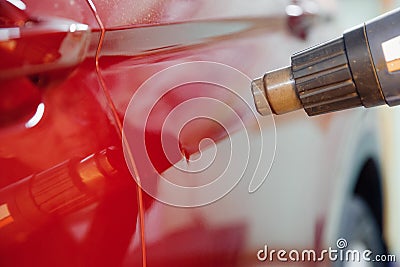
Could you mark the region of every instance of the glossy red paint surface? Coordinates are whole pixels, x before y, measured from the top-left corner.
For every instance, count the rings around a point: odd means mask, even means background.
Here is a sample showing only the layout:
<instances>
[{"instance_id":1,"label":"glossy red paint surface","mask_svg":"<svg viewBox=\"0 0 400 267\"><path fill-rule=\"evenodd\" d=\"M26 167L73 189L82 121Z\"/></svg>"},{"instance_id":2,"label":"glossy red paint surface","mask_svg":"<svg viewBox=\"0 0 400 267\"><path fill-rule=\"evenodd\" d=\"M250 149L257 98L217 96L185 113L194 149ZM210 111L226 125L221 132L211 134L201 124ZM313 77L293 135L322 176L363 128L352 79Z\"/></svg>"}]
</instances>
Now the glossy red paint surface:
<instances>
[{"instance_id":1,"label":"glossy red paint surface","mask_svg":"<svg viewBox=\"0 0 400 267\"><path fill-rule=\"evenodd\" d=\"M121 266L126 256L127 248L134 238L139 236L137 187L127 169L123 158L118 127L108 102L98 82L93 54L77 60L71 59L71 53L80 43L80 33L68 37L68 29L57 29L57 23L53 21L41 27L40 23L32 22L31 28L20 32L20 38L2 40L1 52L2 60L1 72L4 76L1 83L2 103L0 170L0 205L2 209L0 221L0 266ZM73 19L97 27L93 15L86 2L77 2L73 7L64 1L44 3L32 1L27 3L26 14L31 18L45 20L50 16ZM141 244L137 241L137 253L129 256L141 264ZM60 59L72 60L67 64L59 64ZM22 71L6 72L14 69ZM26 66L25 70L19 66Z\"/></svg>"},{"instance_id":2,"label":"glossy red paint surface","mask_svg":"<svg viewBox=\"0 0 400 267\"><path fill-rule=\"evenodd\" d=\"M0 266L246 266L253 248L246 239L249 228L247 218L242 216L219 224L210 224L213 208L181 209L156 202L138 187L127 167L122 151L121 125L130 100L143 82L158 71L179 63L198 60L223 62L240 70L259 71L250 67L257 58L257 34L281 30L283 18L240 19L253 13L223 13L227 1L188 3L184 1L92 1L63 1L24 1L27 11L15 13L13 9L4 15L14 17L18 26L30 20L30 28L0 42L0 57L5 60L0 63L0 112ZM172 158L165 157L161 140L161 124L174 107L188 99L205 96L220 100L237 108L239 114L245 119L248 109L234 97L215 87L195 84L179 88L162 97L150 116L145 133L146 147L157 172L162 173L184 156L197 152L200 140L206 137L219 141L226 136L225 130L209 120L201 120L185 129L180 137L171 136L171 143L181 143ZM69 19L89 26L89 30L71 32L68 21L55 21L53 17ZM235 122L226 117L227 124L235 128ZM201 35L204 28L212 32ZM154 170L143 170L150 176ZM228 201L223 205L236 204ZM8 22L2 26L11 27ZM64 25L61 29L54 25Z\"/></svg>"}]
</instances>

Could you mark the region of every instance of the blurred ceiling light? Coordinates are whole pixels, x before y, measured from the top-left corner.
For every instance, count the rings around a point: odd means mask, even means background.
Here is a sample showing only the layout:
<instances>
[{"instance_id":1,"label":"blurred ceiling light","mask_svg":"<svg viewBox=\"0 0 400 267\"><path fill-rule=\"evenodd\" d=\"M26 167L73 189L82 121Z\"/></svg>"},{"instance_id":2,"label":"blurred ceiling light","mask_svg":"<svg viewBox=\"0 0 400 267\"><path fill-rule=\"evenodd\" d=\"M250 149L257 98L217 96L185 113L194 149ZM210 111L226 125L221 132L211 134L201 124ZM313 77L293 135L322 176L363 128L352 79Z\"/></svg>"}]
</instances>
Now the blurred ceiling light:
<instances>
[{"instance_id":1,"label":"blurred ceiling light","mask_svg":"<svg viewBox=\"0 0 400 267\"><path fill-rule=\"evenodd\" d=\"M303 10L300 6L296 5L288 5L285 10L287 14L287 15L292 16L299 16L303 14Z\"/></svg>"}]
</instances>

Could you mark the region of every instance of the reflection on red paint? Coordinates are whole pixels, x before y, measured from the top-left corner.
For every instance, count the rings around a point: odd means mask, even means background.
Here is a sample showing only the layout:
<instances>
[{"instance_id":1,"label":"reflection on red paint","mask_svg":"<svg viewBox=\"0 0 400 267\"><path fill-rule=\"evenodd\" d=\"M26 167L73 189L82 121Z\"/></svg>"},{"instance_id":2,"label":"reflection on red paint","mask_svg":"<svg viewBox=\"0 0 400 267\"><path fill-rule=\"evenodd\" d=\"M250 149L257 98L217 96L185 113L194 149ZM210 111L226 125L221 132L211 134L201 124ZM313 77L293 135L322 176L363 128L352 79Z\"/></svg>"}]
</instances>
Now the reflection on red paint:
<instances>
[{"instance_id":1,"label":"reflection on red paint","mask_svg":"<svg viewBox=\"0 0 400 267\"><path fill-rule=\"evenodd\" d=\"M22 233L28 234L41 226L49 219L55 216L63 216L88 206L97 202L100 197L104 194L106 179L114 179L121 174L121 170L117 170L111 163L111 161L118 162L122 159L116 159L121 153L114 148L109 148L87 157L81 160L76 159L72 159L44 171L21 180L17 183L11 185L0 190L0 202L5 203L2 207L0 215L3 214L1 222L11 216L13 224L6 228L0 227L0 235L4 237L0 239L0 245L6 245L18 241L13 239ZM118 179L113 182L117 186ZM110 192L110 187L106 189Z\"/></svg>"},{"instance_id":2,"label":"reflection on red paint","mask_svg":"<svg viewBox=\"0 0 400 267\"><path fill-rule=\"evenodd\" d=\"M206 266L223 266L225 267L238 266L240 262L240 253L244 246L245 242L246 226L243 224L233 224L227 227L215 228L210 228L199 223L173 233L154 244L149 244L146 248L150 251L148 261L148 266L154 267L169 266L191 266L195 267ZM179 254L179 257L174 256Z\"/></svg>"},{"instance_id":3,"label":"reflection on red paint","mask_svg":"<svg viewBox=\"0 0 400 267\"><path fill-rule=\"evenodd\" d=\"M9 224L13 222L14 220L13 216L11 216L10 212L7 204L4 204L0 205L0 229Z\"/></svg>"},{"instance_id":4,"label":"reflection on red paint","mask_svg":"<svg viewBox=\"0 0 400 267\"><path fill-rule=\"evenodd\" d=\"M0 78L20 77L24 75L31 75L32 79L37 79L38 75L48 72L53 72L73 68L87 56L86 52L90 41L90 32L88 26L72 21L60 19L50 19L43 21L31 21L23 27L6 27L2 29L6 38L0 38L0 57L3 59L0 62Z\"/></svg>"},{"instance_id":5,"label":"reflection on red paint","mask_svg":"<svg viewBox=\"0 0 400 267\"><path fill-rule=\"evenodd\" d=\"M0 80L0 127L3 129L8 126L12 126L19 123L23 124L29 120L36 112L37 108L41 101L41 94L38 88L26 77L18 78L4 80Z\"/></svg>"},{"instance_id":6,"label":"reflection on red paint","mask_svg":"<svg viewBox=\"0 0 400 267\"><path fill-rule=\"evenodd\" d=\"M138 266L147 264L142 262L143 246L154 253L147 254L148 266L208 266L216 263L220 266L236 266L243 246L246 223L211 228L204 224L186 226L153 243L143 244L147 239L142 235L146 229L142 229L148 222L138 215L152 211L154 200L139 190L127 169L121 150L121 137L118 129L129 101L141 83L156 71L173 64L195 59L198 51L212 52L211 45L245 36L256 30L276 27L276 19L262 19L188 22L189 14L184 22L142 27L118 25L119 18L111 17L106 27L116 23L119 28L107 29L99 56L99 65L106 92L101 89L95 66L95 53L99 38L99 29L85 1L26 1L27 13L3 8L6 2L1 2L0 13L2 26L14 28L6 41L0 38L0 266ZM148 151L157 171L161 173L183 157L189 162L190 156L198 151L200 141L208 137L218 142L227 135L226 129L208 119L200 119L184 127L180 135L170 137L170 143L176 144L172 160L163 154L160 126L170 111L185 100L205 96L220 100L236 107L240 116L245 117L248 108L240 101L231 104L229 92L210 86L195 84L179 88L162 97L151 113L145 134ZM156 24L162 20L161 9L167 6L157 1L141 2L144 9L151 11L138 17L140 23ZM25 126L37 112L40 105L44 107L39 120ZM77 21L53 20L52 15ZM120 75L127 65L133 67L124 75ZM227 125L235 126L234 121L226 117ZM95 4L111 4L112 0ZM138 13L137 9L125 9Z\"/></svg>"},{"instance_id":7,"label":"reflection on red paint","mask_svg":"<svg viewBox=\"0 0 400 267\"><path fill-rule=\"evenodd\" d=\"M24 10L22 10L8 1L3 1L1 2L0 3L0 27L20 27L24 26L25 23L30 20L30 18Z\"/></svg>"}]
</instances>

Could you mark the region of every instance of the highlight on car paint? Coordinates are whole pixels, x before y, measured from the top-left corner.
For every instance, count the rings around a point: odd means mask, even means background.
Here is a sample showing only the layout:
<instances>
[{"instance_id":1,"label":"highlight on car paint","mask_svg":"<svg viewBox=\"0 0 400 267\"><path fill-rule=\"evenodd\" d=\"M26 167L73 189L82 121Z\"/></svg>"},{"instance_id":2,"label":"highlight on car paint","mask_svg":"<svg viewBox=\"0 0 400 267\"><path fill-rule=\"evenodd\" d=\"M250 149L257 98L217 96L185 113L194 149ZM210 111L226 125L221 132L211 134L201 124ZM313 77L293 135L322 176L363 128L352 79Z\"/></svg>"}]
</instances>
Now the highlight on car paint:
<instances>
[{"instance_id":1,"label":"highlight on car paint","mask_svg":"<svg viewBox=\"0 0 400 267\"><path fill-rule=\"evenodd\" d=\"M255 110L250 90L242 90L250 86L251 79L235 68L217 62L195 61L174 65L162 70L145 81L133 95L125 114L123 128L123 144L125 160L134 179L143 190L156 199L167 204L180 207L193 207L207 205L225 196L245 177L248 181L248 192L253 193L263 184L273 164L276 146L276 130L273 116L260 117ZM156 146L160 141L164 155L150 155L148 148ZM165 171L158 165L160 156L166 158L172 166ZM263 127L270 127L269 136L263 136ZM191 90L189 95L187 90Z\"/></svg>"}]
</instances>

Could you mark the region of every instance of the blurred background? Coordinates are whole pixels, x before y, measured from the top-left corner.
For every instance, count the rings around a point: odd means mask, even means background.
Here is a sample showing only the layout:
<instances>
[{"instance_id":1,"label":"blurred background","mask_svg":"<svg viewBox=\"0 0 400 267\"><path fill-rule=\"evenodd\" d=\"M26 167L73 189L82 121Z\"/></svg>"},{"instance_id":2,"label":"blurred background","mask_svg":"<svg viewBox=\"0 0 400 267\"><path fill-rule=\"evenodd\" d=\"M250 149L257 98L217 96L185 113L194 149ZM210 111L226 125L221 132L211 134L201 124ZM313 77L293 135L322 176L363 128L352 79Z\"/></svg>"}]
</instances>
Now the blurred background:
<instances>
[{"instance_id":1,"label":"blurred background","mask_svg":"<svg viewBox=\"0 0 400 267\"><path fill-rule=\"evenodd\" d=\"M400 197L399 193L400 187L400 139L398 138L400 135L400 107L394 107L390 108L385 106L378 108L380 117L381 127L382 148L384 180L384 189L386 193L385 206L386 204L385 216L386 236L388 244L396 251L400 251L400 230L398 226L400 225ZM337 0L337 6L339 11L345 9L354 10L354 12L365 14L366 18L375 16L377 10L384 11L400 7L400 0L367 1L357 0L350 1L342 0ZM358 23L351 14L351 12L344 12L343 19L340 23L347 26L354 25Z\"/></svg>"},{"instance_id":2,"label":"blurred background","mask_svg":"<svg viewBox=\"0 0 400 267\"><path fill-rule=\"evenodd\" d=\"M385 235L389 246L393 248L393 251L400 251L400 196L399 192L400 188L400 137L400 107L394 107L390 108L385 106L378 108L379 112L381 127L382 149L384 180L384 189L386 193L385 204L385 223L386 231ZM340 28L348 28L360 23L359 18L352 13L362 14L365 19L371 19L379 13L400 7L400 0L372 0L367 1L359 0L338 0L332 1L332 6L339 15L337 22ZM321 2L327 2L329 1L319 0ZM354 12L347 12L352 9Z\"/></svg>"},{"instance_id":3,"label":"blurred background","mask_svg":"<svg viewBox=\"0 0 400 267\"><path fill-rule=\"evenodd\" d=\"M385 216L386 236L388 244L396 251L400 251L400 196L399 192L400 188L400 137L400 107L388 107L384 106L378 108L380 117L381 128L382 148L384 180L384 189L386 193L385 204L386 205ZM332 2L332 6L339 15L338 24L340 28L348 28L360 23L359 18L352 13L362 14L365 19L373 18L379 13L400 7L400 0L371 0L367 1L359 0L338 0ZM326 2L323 0L318 0L321 2ZM348 10L353 10L353 12L348 12Z\"/></svg>"}]
</instances>

